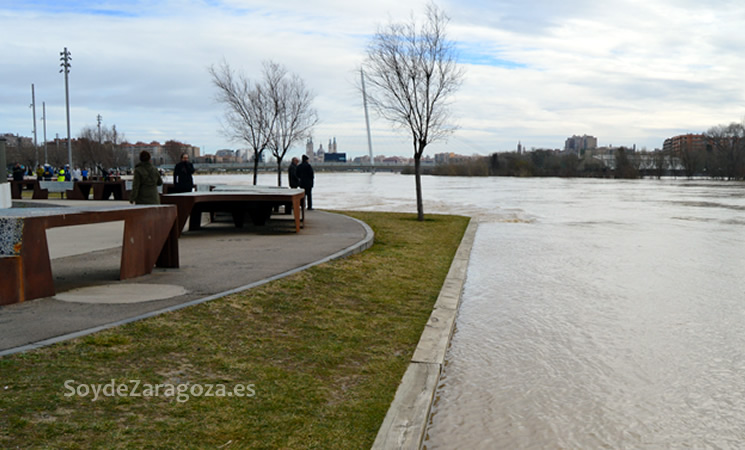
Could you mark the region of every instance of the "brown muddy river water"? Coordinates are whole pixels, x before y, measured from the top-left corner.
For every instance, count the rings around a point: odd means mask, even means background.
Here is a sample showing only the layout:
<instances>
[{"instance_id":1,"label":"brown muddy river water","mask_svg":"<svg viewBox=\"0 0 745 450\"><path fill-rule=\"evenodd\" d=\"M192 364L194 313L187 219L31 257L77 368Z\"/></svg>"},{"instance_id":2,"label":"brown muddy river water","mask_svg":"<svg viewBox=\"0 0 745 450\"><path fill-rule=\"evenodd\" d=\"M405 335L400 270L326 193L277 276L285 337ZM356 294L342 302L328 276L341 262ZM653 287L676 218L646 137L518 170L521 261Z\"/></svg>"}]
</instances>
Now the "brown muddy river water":
<instances>
[{"instance_id":1,"label":"brown muddy river water","mask_svg":"<svg viewBox=\"0 0 745 450\"><path fill-rule=\"evenodd\" d=\"M480 221L460 310L425 441L427 449L474 448L742 448L745 444L745 183L674 180L611 180L424 177L425 212L467 214ZM413 177L380 173L373 176L362 174L317 174L314 201L317 208L415 211Z\"/></svg>"}]
</instances>

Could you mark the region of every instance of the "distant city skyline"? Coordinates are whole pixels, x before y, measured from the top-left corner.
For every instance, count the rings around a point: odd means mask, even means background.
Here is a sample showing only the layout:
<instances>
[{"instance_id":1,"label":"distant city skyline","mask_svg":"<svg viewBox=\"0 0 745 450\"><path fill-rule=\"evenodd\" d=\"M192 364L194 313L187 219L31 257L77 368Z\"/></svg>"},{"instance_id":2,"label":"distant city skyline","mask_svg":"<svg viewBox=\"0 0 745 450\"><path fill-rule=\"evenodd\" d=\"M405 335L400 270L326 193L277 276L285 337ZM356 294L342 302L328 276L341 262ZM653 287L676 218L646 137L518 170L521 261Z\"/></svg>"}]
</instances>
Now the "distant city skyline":
<instances>
[{"instance_id":1,"label":"distant city skyline","mask_svg":"<svg viewBox=\"0 0 745 450\"><path fill-rule=\"evenodd\" d=\"M85 127L95 126L99 113L105 126L115 126L130 142L178 140L200 148L203 154L246 146L229 140L220 132L223 107L215 102L207 67L224 60L253 79L260 76L261 61L272 59L301 76L316 94L315 105L321 119L312 136L319 143L335 135L339 150L352 158L368 154L361 97L355 86L366 46L379 24L422 16L426 2L384 0L367 5L327 0L309 2L225 1L98 2L41 0L0 5L5 48L0 85L0 132L32 136L31 83L35 84L37 130L41 130L41 102L46 105L48 139L66 136L63 78L59 58L64 46L71 52L70 87L71 126L73 138ZM523 148L563 148L568 136L596 135L599 144L654 149L671 136L701 132L715 125L741 121L745 112L745 56L741 51L745 44L740 28L745 21L745 5L720 1L700 3L687 0L618 1L609 6L585 0L570 0L557 4L547 0L492 2L470 0L436 2L452 17L448 35L457 45L467 76L451 107L459 129L448 141L431 146L424 155L450 151L465 154L515 150L519 142ZM409 156L413 152L407 135L393 131L386 121L373 116L371 123L374 154ZM297 142L288 155L304 154L305 142Z\"/></svg>"}]
</instances>

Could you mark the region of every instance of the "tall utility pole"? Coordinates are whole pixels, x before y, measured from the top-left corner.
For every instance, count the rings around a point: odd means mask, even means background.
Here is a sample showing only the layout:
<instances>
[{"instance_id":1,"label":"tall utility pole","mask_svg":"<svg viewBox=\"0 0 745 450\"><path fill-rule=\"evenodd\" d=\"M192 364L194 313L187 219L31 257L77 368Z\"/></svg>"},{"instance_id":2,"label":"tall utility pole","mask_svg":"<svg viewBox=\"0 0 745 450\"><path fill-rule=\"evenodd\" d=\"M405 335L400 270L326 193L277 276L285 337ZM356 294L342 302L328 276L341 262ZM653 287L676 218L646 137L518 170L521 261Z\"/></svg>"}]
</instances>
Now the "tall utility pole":
<instances>
[{"instance_id":1,"label":"tall utility pole","mask_svg":"<svg viewBox=\"0 0 745 450\"><path fill-rule=\"evenodd\" d=\"M47 120L46 116L45 107L45 102L42 103L43 107L43 118L42 116L43 124L44 148L44 164L46 165L48 162L47 138L46 129Z\"/></svg>"},{"instance_id":2,"label":"tall utility pole","mask_svg":"<svg viewBox=\"0 0 745 450\"><path fill-rule=\"evenodd\" d=\"M366 123L367 135L369 154L371 169L371 173L375 174L372 145L371 138L371 133L370 129L369 118L365 85L364 73L361 68L361 84L363 97L363 101L365 116Z\"/></svg>"},{"instance_id":3,"label":"tall utility pole","mask_svg":"<svg viewBox=\"0 0 745 450\"><path fill-rule=\"evenodd\" d=\"M102 117L99 113L97 116L98 136L98 142L100 146L102 143L101 125Z\"/></svg>"},{"instance_id":4,"label":"tall utility pole","mask_svg":"<svg viewBox=\"0 0 745 450\"><path fill-rule=\"evenodd\" d=\"M60 73L64 72L65 76L66 107L67 123L67 142L68 158L69 170L73 169L72 153L71 146L70 119L69 92L69 88L68 77L71 65L70 61L71 59L71 53L65 47L63 52L60 53L61 57L60 60L62 60Z\"/></svg>"},{"instance_id":5,"label":"tall utility pole","mask_svg":"<svg viewBox=\"0 0 745 450\"><path fill-rule=\"evenodd\" d=\"M36 118L35 105L35 94L34 85L32 82L31 87L32 97L32 101L31 105L33 117L33 130L34 138L35 160L35 165L38 166L39 160L38 148L37 133Z\"/></svg>"}]
</instances>

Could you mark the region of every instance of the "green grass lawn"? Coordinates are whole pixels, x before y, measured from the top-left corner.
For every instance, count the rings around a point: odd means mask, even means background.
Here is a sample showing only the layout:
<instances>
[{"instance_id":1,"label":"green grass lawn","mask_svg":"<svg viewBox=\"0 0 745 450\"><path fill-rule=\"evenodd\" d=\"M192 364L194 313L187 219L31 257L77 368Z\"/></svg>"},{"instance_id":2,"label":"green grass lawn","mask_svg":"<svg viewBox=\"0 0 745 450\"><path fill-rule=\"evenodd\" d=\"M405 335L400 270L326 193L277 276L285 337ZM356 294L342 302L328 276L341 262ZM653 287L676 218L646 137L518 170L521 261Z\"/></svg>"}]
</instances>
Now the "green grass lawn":
<instances>
[{"instance_id":1,"label":"green grass lawn","mask_svg":"<svg viewBox=\"0 0 745 450\"><path fill-rule=\"evenodd\" d=\"M310 448L370 448L436 299L468 221L465 217L429 215L424 223L407 214L347 212L369 224L376 233L374 247L360 254L331 262L242 293L34 351L0 358L0 447L38 447L63 448L113 447ZM140 396L81 397L88 385L112 385L133 389L138 379ZM220 384L229 392L241 384L243 397L191 396L199 391L196 385L217 395ZM168 395L168 385L189 396ZM161 384L158 397L154 395L155 384Z\"/></svg>"}]
</instances>

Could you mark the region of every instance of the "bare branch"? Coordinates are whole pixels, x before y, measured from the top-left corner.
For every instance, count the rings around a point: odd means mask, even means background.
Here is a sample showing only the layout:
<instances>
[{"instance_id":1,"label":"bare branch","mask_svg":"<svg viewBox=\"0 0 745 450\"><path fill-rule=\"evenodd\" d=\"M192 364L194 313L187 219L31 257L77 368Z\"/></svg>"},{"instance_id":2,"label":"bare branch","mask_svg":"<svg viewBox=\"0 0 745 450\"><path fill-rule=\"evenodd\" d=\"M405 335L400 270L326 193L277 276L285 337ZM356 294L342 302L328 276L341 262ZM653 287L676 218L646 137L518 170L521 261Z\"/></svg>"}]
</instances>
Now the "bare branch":
<instances>
[{"instance_id":1,"label":"bare branch","mask_svg":"<svg viewBox=\"0 0 745 450\"><path fill-rule=\"evenodd\" d=\"M212 76L213 83L218 90L216 98L220 102L226 105L225 119L226 123L226 133L231 140L246 142L254 153L254 184L257 183L258 164L262 153L269 143L276 118L272 102L267 88L259 83L253 83L247 78L242 75L236 75L227 62L223 62L219 67L210 66L208 70Z\"/></svg>"},{"instance_id":2,"label":"bare branch","mask_svg":"<svg viewBox=\"0 0 745 450\"><path fill-rule=\"evenodd\" d=\"M277 162L278 174L278 185L281 185L281 164L286 153L292 145L308 136L318 120L316 111L312 108L313 94L307 89L303 80L295 74L289 74L283 66L270 61L264 64L264 81L270 101L274 110L274 125L268 145Z\"/></svg>"},{"instance_id":3,"label":"bare branch","mask_svg":"<svg viewBox=\"0 0 745 450\"><path fill-rule=\"evenodd\" d=\"M369 89L367 96L368 102L379 115L411 134L413 142L417 188L417 203L419 218L423 219L421 196L419 162L427 145L447 137L455 128L451 123L449 99L461 85L464 75L463 69L458 66L454 44L447 39L445 29L450 19L436 5L429 3L426 12L426 19L420 27L413 17L409 23L391 23L379 29L368 46L367 57L363 65Z\"/></svg>"}]
</instances>

